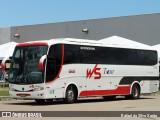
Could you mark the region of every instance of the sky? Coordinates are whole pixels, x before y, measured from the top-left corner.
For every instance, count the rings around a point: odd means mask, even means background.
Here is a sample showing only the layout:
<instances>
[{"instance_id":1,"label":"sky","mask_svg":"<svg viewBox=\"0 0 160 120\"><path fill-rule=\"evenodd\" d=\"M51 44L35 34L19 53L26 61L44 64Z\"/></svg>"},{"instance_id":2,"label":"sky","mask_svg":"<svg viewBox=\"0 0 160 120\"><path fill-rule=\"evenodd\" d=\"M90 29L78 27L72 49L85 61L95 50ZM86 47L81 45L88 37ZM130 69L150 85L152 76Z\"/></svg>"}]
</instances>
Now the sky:
<instances>
[{"instance_id":1,"label":"sky","mask_svg":"<svg viewBox=\"0 0 160 120\"><path fill-rule=\"evenodd\" d=\"M160 13L160 0L0 0L0 27L22 26L25 25L41 24L50 23L65 22L70 21L85 20L92 19L107 18L114 17L127 16L136 15L147 14Z\"/></svg>"}]
</instances>

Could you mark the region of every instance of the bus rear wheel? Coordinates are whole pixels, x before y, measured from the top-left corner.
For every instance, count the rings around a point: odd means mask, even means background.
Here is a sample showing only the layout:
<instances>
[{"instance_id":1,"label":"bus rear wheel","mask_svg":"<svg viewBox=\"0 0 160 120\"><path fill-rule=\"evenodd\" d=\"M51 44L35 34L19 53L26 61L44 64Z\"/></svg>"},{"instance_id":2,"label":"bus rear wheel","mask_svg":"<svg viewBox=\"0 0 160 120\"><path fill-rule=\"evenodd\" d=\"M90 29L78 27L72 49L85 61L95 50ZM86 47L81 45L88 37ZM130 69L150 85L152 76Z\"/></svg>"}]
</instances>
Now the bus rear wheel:
<instances>
[{"instance_id":1,"label":"bus rear wheel","mask_svg":"<svg viewBox=\"0 0 160 120\"><path fill-rule=\"evenodd\" d=\"M134 84L132 88L131 95L128 95L124 97L127 99L138 99L140 96L140 88L138 84Z\"/></svg>"},{"instance_id":2,"label":"bus rear wheel","mask_svg":"<svg viewBox=\"0 0 160 120\"><path fill-rule=\"evenodd\" d=\"M76 90L76 88L72 86L69 86L66 91L66 94L64 100L65 103L70 104L74 103L77 99Z\"/></svg>"}]
</instances>

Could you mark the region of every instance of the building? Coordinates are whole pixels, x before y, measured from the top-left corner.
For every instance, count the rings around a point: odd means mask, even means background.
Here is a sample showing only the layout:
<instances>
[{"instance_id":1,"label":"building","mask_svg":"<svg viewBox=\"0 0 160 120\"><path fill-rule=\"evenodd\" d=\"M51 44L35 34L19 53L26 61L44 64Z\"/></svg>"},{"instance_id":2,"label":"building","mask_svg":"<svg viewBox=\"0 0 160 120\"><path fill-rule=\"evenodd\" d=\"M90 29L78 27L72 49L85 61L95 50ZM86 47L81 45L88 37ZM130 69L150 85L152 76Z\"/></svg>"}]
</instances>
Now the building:
<instances>
[{"instance_id":1,"label":"building","mask_svg":"<svg viewBox=\"0 0 160 120\"><path fill-rule=\"evenodd\" d=\"M54 38L73 38L88 39L92 39L97 40L101 39L115 35L129 39L146 44L151 45L153 45L160 44L160 13L156 14L153 14L139 15L120 17L106 18L89 20L73 21L70 22L52 23L35 25L17 26L5 28L0 28L0 44L3 44L11 41L18 42L18 43L23 42L37 40L46 40Z\"/></svg>"},{"instance_id":2,"label":"building","mask_svg":"<svg viewBox=\"0 0 160 120\"><path fill-rule=\"evenodd\" d=\"M120 17L106 18L89 20L73 21L70 22L52 23L35 25L17 26L12 27L0 28L0 45L6 43L11 42L11 41L20 43L22 42L40 40L46 40L54 38L74 38L99 40L105 38L109 37L114 35L129 39L149 45L153 45L160 44L160 13L156 13L158 14L153 14L139 15Z\"/></svg>"}]
</instances>

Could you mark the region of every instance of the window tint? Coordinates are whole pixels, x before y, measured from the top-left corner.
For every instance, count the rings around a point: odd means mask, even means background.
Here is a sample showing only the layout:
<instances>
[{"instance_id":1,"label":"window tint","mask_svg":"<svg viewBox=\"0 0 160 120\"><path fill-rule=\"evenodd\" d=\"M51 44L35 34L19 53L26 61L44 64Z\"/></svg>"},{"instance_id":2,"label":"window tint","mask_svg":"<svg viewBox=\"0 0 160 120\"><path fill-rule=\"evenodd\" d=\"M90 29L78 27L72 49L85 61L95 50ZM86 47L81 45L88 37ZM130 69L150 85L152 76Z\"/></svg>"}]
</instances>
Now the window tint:
<instances>
[{"instance_id":1,"label":"window tint","mask_svg":"<svg viewBox=\"0 0 160 120\"><path fill-rule=\"evenodd\" d=\"M81 50L82 56L82 63L93 64L104 64L127 65L155 65L157 62L157 52L155 51L144 50L132 49L119 48L101 47L95 47L95 50L87 50L83 49Z\"/></svg>"},{"instance_id":2,"label":"window tint","mask_svg":"<svg viewBox=\"0 0 160 120\"><path fill-rule=\"evenodd\" d=\"M66 44L64 46L64 52L65 50L64 55L64 64L69 64L80 63L80 46L76 45L72 45Z\"/></svg>"},{"instance_id":3,"label":"window tint","mask_svg":"<svg viewBox=\"0 0 160 120\"><path fill-rule=\"evenodd\" d=\"M57 44L52 46L51 45L48 55L47 60L46 75L46 79L47 83L49 81L55 80L54 79L58 74L60 70L62 59L62 46L61 44Z\"/></svg>"},{"instance_id":4,"label":"window tint","mask_svg":"<svg viewBox=\"0 0 160 120\"><path fill-rule=\"evenodd\" d=\"M146 50L133 49L121 48L103 47L89 46L79 45L75 45L65 44L64 47L64 64L104 64L123 65L153 65L157 64L157 53L156 51ZM57 65L60 65L61 63L61 45L54 45L54 47L51 47L50 50L48 57L53 59Z\"/></svg>"}]
</instances>

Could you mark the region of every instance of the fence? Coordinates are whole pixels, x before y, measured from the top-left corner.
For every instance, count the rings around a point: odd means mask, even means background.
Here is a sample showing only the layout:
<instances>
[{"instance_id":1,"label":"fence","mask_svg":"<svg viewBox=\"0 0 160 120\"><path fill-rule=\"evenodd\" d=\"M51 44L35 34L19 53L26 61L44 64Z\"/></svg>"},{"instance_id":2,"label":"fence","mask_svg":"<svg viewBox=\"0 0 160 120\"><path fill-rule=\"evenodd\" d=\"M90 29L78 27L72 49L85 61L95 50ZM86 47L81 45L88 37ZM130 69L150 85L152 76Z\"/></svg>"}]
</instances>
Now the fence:
<instances>
[{"instance_id":1,"label":"fence","mask_svg":"<svg viewBox=\"0 0 160 120\"><path fill-rule=\"evenodd\" d=\"M11 99L9 96L9 83L2 81L0 81L0 101L12 100Z\"/></svg>"}]
</instances>

